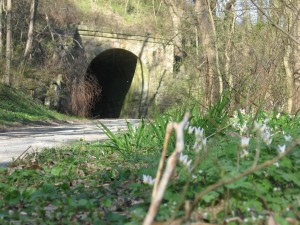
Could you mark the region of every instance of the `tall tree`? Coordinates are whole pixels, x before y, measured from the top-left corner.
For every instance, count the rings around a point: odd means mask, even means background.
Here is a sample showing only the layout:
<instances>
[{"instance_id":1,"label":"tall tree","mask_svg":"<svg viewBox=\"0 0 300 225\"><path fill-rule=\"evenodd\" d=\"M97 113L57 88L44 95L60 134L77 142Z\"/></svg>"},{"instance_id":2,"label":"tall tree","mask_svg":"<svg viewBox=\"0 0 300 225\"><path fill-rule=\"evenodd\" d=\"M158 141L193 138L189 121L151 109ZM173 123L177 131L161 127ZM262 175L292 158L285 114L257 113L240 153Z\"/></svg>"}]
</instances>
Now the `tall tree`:
<instances>
[{"instance_id":1,"label":"tall tree","mask_svg":"<svg viewBox=\"0 0 300 225\"><path fill-rule=\"evenodd\" d=\"M182 21L185 10L186 4L186 0L164 0L165 5L168 7L171 17L173 25L173 35L174 33L173 41L175 48L175 57L180 60L184 58L185 54L184 49L184 42L182 32L181 30L182 26Z\"/></svg>"},{"instance_id":2,"label":"tall tree","mask_svg":"<svg viewBox=\"0 0 300 225\"><path fill-rule=\"evenodd\" d=\"M229 90L231 91L233 87L233 75L230 71L231 61L232 61L233 43L233 38L235 30L236 17L236 13L235 8L236 0L231 0L226 3L225 7L224 28L224 32L227 37L225 41L224 52L224 71L226 80L228 87Z\"/></svg>"},{"instance_id":3,"label":"tall tree","mask_svg":"<svg viewBox=\"0 0 300 225\"><path fill-rule=\"evenodd\" d=\"M2 57L3 51L2 53L3 45L2 30L2 18L3 4L3 0L0 0L0 59L2 59Z\"/></svg>"},{"instance_id":4,"label":"tall tree","mask_svg":"<svg viewBox=\"0 0 300 225\"><path fill-rule=\"evenodd\" d=\"M6 26L7 27L6 34L6 65L5 74L3 78L3 82L8 85L10 85L12 84L11 69L11 44L12 40L11 23L12 5L12 0L7 0L6 11L7 9Z\"/></svg>"},{"instance_id":5,"label":"tall tree","mask_svg":"<svg viewBox=\"0 0 300 225\"><path fill-rule=\"evenodd\" d=\"M35 23L37 10L38 4L38 0L31 0L30 15L30 20L28 32L28 36L25 49L24 56L24 62L26 61L32 48L33 38L34 25Z\"/></svg>"},{"instance_id":6,"label":"tall tree","mask_svg":"<svg viewBox=\"0 0 300 225\"><path fill-rule=\"evenodd\" d=\"M296 37L298 42L295 47L293 54L295 65L294 64L293 75L294 83L293 90L294 88L293 99L293 112L296 112L300 110L300 43L299 45L300 39L300 4L299 0L295 0L294 5L295 6L293 15L295 23L294 33L293 33L295 38Z\"/></svg>"},{"instance_id":7,"label":"tall tree","mask_svg":"<svg viewBox=\"0 0 300 225\"><path fill-rule=\"evenodd\" d=\"M214 103L218 98L223 90L223 82L222 78L220 74L218 58L218 51L216 43L216 30L213 17L213 12L211 8L210 1L202 0L195 0L195 12L197 19L199 29L199 33L201 40L200 40L203 47L204 55L204 60L206 64L205 79L205 98L206 105L210 105Z\"/></svg>"}]
</instances>

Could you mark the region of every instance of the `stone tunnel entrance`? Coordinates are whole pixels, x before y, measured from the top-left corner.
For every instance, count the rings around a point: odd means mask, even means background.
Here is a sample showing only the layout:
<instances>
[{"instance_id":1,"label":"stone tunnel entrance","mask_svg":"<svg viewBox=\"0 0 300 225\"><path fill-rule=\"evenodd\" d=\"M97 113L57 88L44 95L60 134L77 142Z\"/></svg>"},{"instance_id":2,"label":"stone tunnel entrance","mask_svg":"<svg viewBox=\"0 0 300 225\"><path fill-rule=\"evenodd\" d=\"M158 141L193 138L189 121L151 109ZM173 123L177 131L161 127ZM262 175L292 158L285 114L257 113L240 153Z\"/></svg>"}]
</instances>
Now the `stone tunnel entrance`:
<instances>
[{"instance_id":1,"label":"stone tunnel entrance","mask_svg":"<svg viewBox=\"0 0 300 225\"><path fill-rule=\"evenodd\" d=\"M111 49L103 52L93 59L88 69L88 74L94 75L98 81L100 86L102 90L101 94L98 100L96 100L95 104L91 111L91 116L95 118L119 118L124 101L127 93L131 85L135 72L138 59L137 56L130 52L122 49Z\"/></svg>"}]
</instances>

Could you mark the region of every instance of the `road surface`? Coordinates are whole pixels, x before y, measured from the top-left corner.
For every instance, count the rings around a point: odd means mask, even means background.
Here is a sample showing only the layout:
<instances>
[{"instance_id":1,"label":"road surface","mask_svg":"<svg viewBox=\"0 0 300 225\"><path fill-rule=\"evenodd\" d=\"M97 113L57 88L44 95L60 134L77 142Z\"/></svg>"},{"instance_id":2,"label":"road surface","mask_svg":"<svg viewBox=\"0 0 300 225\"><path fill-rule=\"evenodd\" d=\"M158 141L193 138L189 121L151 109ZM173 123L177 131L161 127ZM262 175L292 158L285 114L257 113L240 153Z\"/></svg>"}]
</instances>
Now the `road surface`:
<instances>
[{"instance_id":1,"label":"road surface","mask_svg":"<svg viewBox=\"0 0 300 225\"><path fill-rule=\"evenodd\" d=\"M27 127L5 132L0 132L0 166L6 165L14 159L20 156L25 151L28 149L33 150L39 150L46 147L56 147L69 144L68 143L82 140L87 141L93 141L102 140L107 138L103 131L98 126L100 121L108 127L113 132L126 129L126 121L123 119L100 119L102 120L96 120L82 121L60 125L50 126ZM127 120L134 124L138 124L139 120Z\"/></svg>"}]
</instances>

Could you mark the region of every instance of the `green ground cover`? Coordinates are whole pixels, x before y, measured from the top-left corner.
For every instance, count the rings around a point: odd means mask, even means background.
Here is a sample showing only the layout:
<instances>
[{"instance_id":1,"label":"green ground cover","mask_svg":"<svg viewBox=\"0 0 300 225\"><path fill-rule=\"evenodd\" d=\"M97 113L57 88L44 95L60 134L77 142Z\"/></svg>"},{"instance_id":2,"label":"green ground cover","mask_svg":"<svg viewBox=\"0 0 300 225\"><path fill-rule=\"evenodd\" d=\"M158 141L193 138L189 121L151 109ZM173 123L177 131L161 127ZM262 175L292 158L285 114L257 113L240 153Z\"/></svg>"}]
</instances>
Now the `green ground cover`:
<instances>
[{"instance_id":1,"label":"green ground cover","mask_svg":"<svg viewBox=\"0 0 300 225\"><path fill-rule=\"evenodd\" d=\"M70 117L49 109L38 102L34 101L27 96L23 93L15 89L2 84L0 84L0 126L3 127L17 126L19 125L39 123L44 123L48 120L49 121L60 121L70 119Z\"/></svg>"},{"instance_id":2,"label":"green ground cover","mask_svg":"<svg viewBox=\"0 0 300 225\"><path fill-rule=\"evenodd\" d=\"M218 105L202 116L196 110L192 110L189 125L184 132L185 136L184 149L176 167L176 172L169 183L155 221L166 221L172 218L182 218L185 214L187 202L196 203L195 207L187 224L194 222L205 222L209 224L265 224L272 220L282 224L299 223L300 201L300 151L299 142L300 130L299 117L275 113L266 113L246 114L238 110L230 118L225 108ZM39 153L26 158L9 167L0 169L0 224L141 224L149 208L152 190L151 179L155 177L164 142L166 126L171 121L181 121L184 111L176 110L159 116L150 121L142 121L137 128L128 123L128 131L118 135L112 133L104 126L99 123L99 129L103 129L111 139L104 143L91 143L81 142L67 147L46 149ZM227 181L250 169L281 156L279 162L274 162L236 180L208 190L212 185L222 181ZM168 158L174 149L176 138L172 134L168 147Z\"/></svg>"}]
</instances>

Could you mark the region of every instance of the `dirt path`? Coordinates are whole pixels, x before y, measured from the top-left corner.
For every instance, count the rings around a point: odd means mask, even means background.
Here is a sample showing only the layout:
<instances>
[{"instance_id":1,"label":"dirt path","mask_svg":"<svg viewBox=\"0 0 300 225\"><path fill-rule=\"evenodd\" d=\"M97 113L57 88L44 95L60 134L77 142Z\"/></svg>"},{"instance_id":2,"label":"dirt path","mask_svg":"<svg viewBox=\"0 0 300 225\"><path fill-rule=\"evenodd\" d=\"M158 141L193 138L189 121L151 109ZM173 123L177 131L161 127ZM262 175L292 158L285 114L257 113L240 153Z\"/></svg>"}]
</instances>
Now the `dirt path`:
<instances>
[{"instance_id":1,"label":"dirt path","mask_svg":"<svg viewBox=\"0 0 300 225\"><path fill-rule=\"evenodd\" d=\"M32 150L39 150L46 147L52 147L65 145L71 142L82 140L89 141L93 141L102 140L107 138L103 131L98 127L100 121L104 124L111 130L115 132L119 129L126 129L126 121L123 119L102 119L100 120L94 120L88 121L78 122L54 126L44 126L20 128L16 130L5 132L0 132L0 165L5 165L13 160L11 159L16 158L29 148ZM137 124L139 120L127 120L135 124Z\"/></svg>"}]
</instances>

